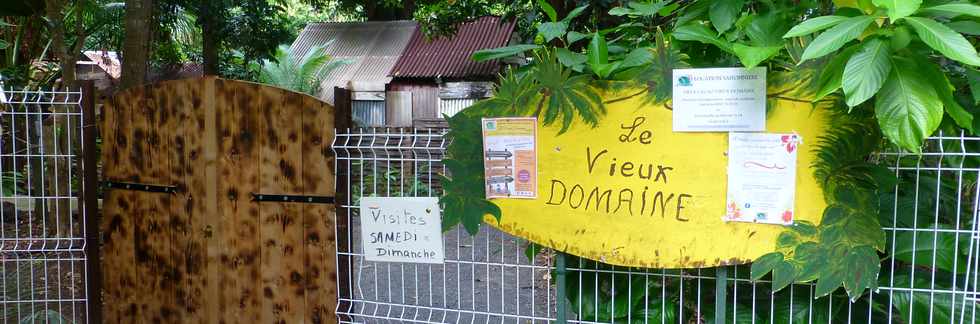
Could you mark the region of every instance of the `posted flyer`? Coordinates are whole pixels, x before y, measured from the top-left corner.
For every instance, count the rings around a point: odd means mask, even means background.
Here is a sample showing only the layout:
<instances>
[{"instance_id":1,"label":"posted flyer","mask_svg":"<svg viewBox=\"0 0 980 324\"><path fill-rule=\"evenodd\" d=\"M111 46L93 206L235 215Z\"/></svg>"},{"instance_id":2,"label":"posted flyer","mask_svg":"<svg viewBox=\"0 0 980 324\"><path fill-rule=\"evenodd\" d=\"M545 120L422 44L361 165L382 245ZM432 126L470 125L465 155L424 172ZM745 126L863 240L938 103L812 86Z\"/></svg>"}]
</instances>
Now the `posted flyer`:
<instances>
[{"instance_id":1,"label":"posted flyer","mask_svg":"<svg viewBox=\"0 0 980 324\"><path fill-rule=\"evenodd\" d=\"M513 118L482 118L482 124L485 180L486 198L537 198L537 163L536 138L537 118Z\"/></svg>"},{"instance_id":2,"label":"posted flyer","mask_svg":"<svg viewBox=\"0 0 980 324\"><path fill-rule=\"evenodd\" d=\"M758 223L789 225L794 223L794 213L797 153L802 139L795 134L739 133L729 133L727 206L725 221L753 222Z\"/></svg>"},{"instance_id":3,"label":"posted flyer","mask_svg":"<svg viewBox=\"0 0 980 324\"><path fill-rule=\"evenodd\" d=\"M673 69L673 132L716 132L739 131L764 131L766 116L766 71L763 66L750 69L733 68Z\"/></svg>"}]
</instances>

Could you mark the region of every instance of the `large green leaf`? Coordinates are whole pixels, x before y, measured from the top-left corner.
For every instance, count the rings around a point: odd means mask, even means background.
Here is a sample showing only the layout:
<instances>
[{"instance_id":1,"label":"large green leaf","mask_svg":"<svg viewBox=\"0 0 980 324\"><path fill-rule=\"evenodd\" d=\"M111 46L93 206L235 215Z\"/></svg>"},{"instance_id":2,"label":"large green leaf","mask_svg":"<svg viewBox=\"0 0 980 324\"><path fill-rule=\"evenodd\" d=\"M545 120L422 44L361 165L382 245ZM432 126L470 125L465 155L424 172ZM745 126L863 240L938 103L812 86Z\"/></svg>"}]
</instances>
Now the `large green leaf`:
<instances>
[{"instance_id":1,"label":"large green leaf","mask_svg":"<svg viewBox=\"0 0 980 324\"><path fill-rule=\"evenodd\" d=\"M858 37L875 19L870 16L859 16L846 19L835 26L817 36L807 47L804 51L801 57L801 63L810 59L818 58L838 50L846 43Z\"/></svg>"},{"instance_id":2,"label":"large green leaf","mask_svg":"<svg viewBox=\"0 0 980 324\"><path fill-rule=\"evenodd\" d=\"M788 38L802 36L814 33L818 31L833 27L847 19L849 17L837 16L822 16L814 18L808 19L790 29L782 38Z\"/></svg>"},{"instance_id":3,"label":"large green leaf","mask_svg":"<svg viewBox=\"0 0 980 324\"><path fill-rule=\"evenodd\" d=\"M732 49L742 63L744 67L749 68L755 67L760 63L776 55L784 47L780 46L749 46L741 44L733 44Z\"/></svg>"},{"instance_id":4,"label":"large green leaf","mask_svg":"<svg viewBox=\"0 0 980 324\"><path fill-rule=\"evenodd\" d=\"M967 15L975 17L980 17L980 6L968 3L951 3L947 4L939 5L922 9L921 12L928 14L931 14L948 17L954 17L962 15Z\"/></svg>"},{"instance_id":5,"label":"large green leaf","mask_svg":"<svg viewBox=\"0 0 980 324\"><path fill-rule=\"evenodd\" d=\"M878 6L887 9L887 13L891 21L894 22L900 19L911 15L917 11L921 5L922 0L874 0L873 3Z\"/></svg>"},{"instance_id":6,"label":"large green leaf","mask_svg":"<svg viewBox=\"0 0 980 324\"><path fill-rule=\"evenodd\" d=\"M875 113L882 133L891 141L897 145L910 151L919 152L924 139L937 129L942 118L942 104L933 87L913 68L918 64L905 58L893 57L893 68L891 74L876 97Z\"/></svg>"},{"instance_id":7,"label":"large green leaf","mask_svg":"<svg viewBox=\"0 0 980 324\"><path fill-rule=\"evenodd\" d=\"M538 0L537 2L540 8L545 12L549 19L553 22L557 21L557 13L553 6L552 6L545 0Z\"/></svg>"},{"instance_id":8,"label":"large green leaf","mask_svg":"<svg viewBox=\"0 0 980 324\"><path fill-rule=\"evenodd\" d=\"M749 39L752 46L783 46L785 41L782 36L788 29L790 21L783 15L773 12L764 15L752 16L753 18L742 30Z\"/></svg>"},{"instance_id":9,"label":"large green leaf","mask_svg":"<svg viewBox=\"0 0 980 324\"><path fill-rule=\"evenodd\" d=\"M546 42L550 42L552 40L563 36L567 30L568 24L564 22L546 22L538 25L537 28L538 31L542 36Z\"/></svg>"},{"instance_id":10,"label":"large green leaf","mask_svg":"<svg viewBox=\"0 0 980 324\"><path fill-rule=\"evenodd\" d=\"M694 23L676 27L672 34L673 37L679 40L688 41L697 41L702 43L715 45L721 49L731 53L732 51L732 45L716 36L710 29L703 25Z\"/></svg>"},{"instance_id":11,"label":"large green leaf","mask_svg":"<svg viewBox=\"0 0 980 324\"><path fill-rule=\"evenodd\" d=\"M977 69L971 68L966 68L966 73L969 87L971 91L974 102L974 104L980 105L980 73Z\"/></svg>"},{"instance_id":12,"label":"large green leaf","mask_svg":"<svg viewBox=\"0 0 980 324\"><path fill-rule=\"evenodd\" d=\"M842 83L847 105L853 108L871 98L881 87L890 73L892 68L890 56L891 52L890 44L879 38L873 38L865 41L860 50L849 59L844 69Z\"/></svg>"},{"instance_id":13,"label":"large green leaf","mask_svg":"<svg viewBox=\"0 0 980 324\"><path fill-rule=\"evenodd\" d=\"M935 89L945 108L946 113L950 116L959 127L972 131L973 129L973 114L964 109L954 97L954 88L942 70L935 64L924 57L916 59L921 62L920 69L921 73Z\"/></svg>"},{"instance_id":14,"label":"large green leaf","mask_svg":"<svg viewBox=\"0 0 980 324\"><path fill-rule=\"evenodd\" d=\"M573 19L582 14L589 6L587 4L575 8L565 17L560 21L567 23L568 23Z\"/></svg>"},{"instance_id":15,"label":"large green leaf","mask_svg":"<svg viewBox=\"0 0 980 324\"><path fill-rule=\"evenodd\" d=\"M586 63L587 59L586 55L584 54L573 52L565 48L556 48L556 54L559 61L561 63L565 66L573 69L573 70L581 72L582 70L582 66Z\"/></svg>"},{"instance_id":16,"label":"large green leaf","mask_svg":"<svg viewBox=\"0 0 980 324\"><path fill-rule=\"evenodd\" d=\"M472 55L471 59L475 61L483 61L508 57L512 56L531 50L539 48L539 45L523 44L515 45L504 47L489 49L475 51Z\"/></svg>"},{"instance_id":17,"label":"large green leaf","mask_svg":"<svg viewBox=\"0 0 980 324\"><path fill-rule=\"evenodd\" d=\"M950 28L959 33L964 34L976 36L980 35L980 23L975 21L967 20L960 21L955 21L947 23L946 26Z\"/></svg>"},{"instance_id":18,"label":"large green leaf","mask_svg":"<svg viewBox=\"0 0 980 324\"><path fill-rule=\"evenodd\" d=\"M980 57L973 45L960 34L936 21L928 18L914 17L908 17L904 20L915 29L921 40L931 47L949 58L969 65L980 66Z\"/></svg>"},{"instance_id":19,"label":"large green leaf","mask_svg":"<svg viewBox=\"0 0 980 324\"><path fill-rule=\"evenodd\" d=\"M844 66L854 54L860 49L860 45L853 45L843 50L829 61L823 68L820 75L817 80L817 91L813 101L818 101L841 88Z\"/></svg>"},{"instance_id":20,"label":"large green leaf","mask_svg":"<svg viewBox=\"0 0 980 324\"><path fill-rule=\"evenodd\" d=\"M608 63L608 51L607 44L604 37L598 33L594 33L587 50L588 64L591 66L596 66Z\"/></svg>"},{"instance_id":21,"label":"large green leaf","mask_svg":"<svg viewBox=\"0 0 980 324\"><path fill-rule=\"evenodd\" d=\"M663 9L667 2L645 3L631 1L627 4L629 6L612 8L608 13L614 16L621 16L625 15L634 16L638 16L653 17L659 14L661 9Z\"/></svg>"},{"instance_id":22,"label":"large green leaf","mask_svg":"<svg viewBox=\"0 0 980 324\"><path fill-rule=\"evenodd\" d=\"M653 59L653 55L654 51L650 48L646 47L639 47L641 48L636 48L631 51L623 58L619 67L623 69L628 68L645 65L651 63Z\"/></svg>"},{"instance_id":23,"label":"large green leaf","mask_svg":"<svg viewBox=\"0 0 980 324\"><path fill-rule=\"evenodd\" d=\"M936 268L951 272L965 272L967 264L965 256L958 256L956 237L956 233L925 231L900 231L895 237L894 243L895 247L892 256L896 259L920 266Z\"/></svg>"},{"instance_id":24,"label":"large green leaf","mask_svg":"<svg viewBox=\"0 0 980 324\"><path fill-rule=\"evenodd\" d=\"M719 33L723 33L732 27L743 7L745 0L726 0L722 1L712 1L709 13L709 18L712 24Z\"/></svg>"}]
</instances>

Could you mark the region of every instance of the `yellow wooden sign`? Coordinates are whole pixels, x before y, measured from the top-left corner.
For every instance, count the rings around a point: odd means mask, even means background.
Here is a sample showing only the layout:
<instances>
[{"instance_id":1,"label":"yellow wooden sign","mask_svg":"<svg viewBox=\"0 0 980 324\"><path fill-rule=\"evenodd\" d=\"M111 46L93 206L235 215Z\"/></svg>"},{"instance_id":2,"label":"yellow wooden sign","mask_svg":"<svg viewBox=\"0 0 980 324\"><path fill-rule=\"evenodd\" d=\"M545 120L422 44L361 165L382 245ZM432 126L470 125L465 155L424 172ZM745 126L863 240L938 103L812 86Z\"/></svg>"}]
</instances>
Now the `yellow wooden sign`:
<instances>
[{"instance_id":1,"label":"yellow wooden sign","mask_svg":"<svg viewBox=\"0 0 980 324\"><path fill-rule=\"evenodd\" d=\"M644 104L641 96L607 105L607 113L595 129L577 120L568 132L558 135L560 125L540 126L538 136L538 199L494 199L503 212L500 224L491 216L485 217L488 223L504 231L557 250L615 265L661 268L692 268L745 263L774 250L776 238L786 227L779 225L725 222L728 138L726 133L674 133L671 126L671 110L664 106ZM782 100L770 108L767 118L767 132L798 133L803 141L799 151L795 208L795 219L818 223L826 203L810 167L815 158L814 145L827 128L825 115L807 103Z\"/></svg>"}]
</instances>

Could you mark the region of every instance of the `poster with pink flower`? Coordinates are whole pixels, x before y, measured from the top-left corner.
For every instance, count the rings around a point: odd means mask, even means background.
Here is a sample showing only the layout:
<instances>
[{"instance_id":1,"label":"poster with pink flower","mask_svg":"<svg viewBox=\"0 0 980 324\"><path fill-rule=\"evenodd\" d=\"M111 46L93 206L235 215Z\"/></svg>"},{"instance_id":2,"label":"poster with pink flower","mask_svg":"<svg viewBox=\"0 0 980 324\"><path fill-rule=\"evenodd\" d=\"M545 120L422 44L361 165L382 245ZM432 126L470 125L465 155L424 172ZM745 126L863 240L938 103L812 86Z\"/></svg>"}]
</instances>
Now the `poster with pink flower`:
<instances>
[{"instance_id":1,"label":"poster with pink flower","mask_svg":"<svg viewBox=\"0 0 980 324\"><path fill-rule=\"evenodd\" d=\"M797 153L802 143L800 136L795 134L750 133L729 133L728 167L728 183L725 221L730 221L788 225L793 224L794 216Z\"/></svg>"}]
</instances>

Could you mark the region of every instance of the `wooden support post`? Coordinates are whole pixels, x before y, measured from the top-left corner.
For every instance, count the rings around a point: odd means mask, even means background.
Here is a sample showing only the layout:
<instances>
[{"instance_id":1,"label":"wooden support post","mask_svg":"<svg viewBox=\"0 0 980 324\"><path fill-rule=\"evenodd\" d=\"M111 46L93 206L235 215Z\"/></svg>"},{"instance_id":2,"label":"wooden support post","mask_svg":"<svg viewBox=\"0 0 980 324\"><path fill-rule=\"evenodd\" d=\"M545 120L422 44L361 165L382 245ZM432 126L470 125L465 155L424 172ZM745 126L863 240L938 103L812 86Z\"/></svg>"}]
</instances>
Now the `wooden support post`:
<instances>
[{"instance_id":1,"label":"wooden support post","mask_svg":"<svg viewBox=\"0 0 980 324\"><path fill-rule=\"evenodd\" d=\"M102 323L102 293L101 250L100 227L101 219L99 211L99 182L97 170L98 160L98 151L96 146L98 133L95 106L97 94L94 85L94 80L82 81L82 119L81 123L82 139L82 195L85 235L85 246L87 275L86 282L88 300L87 305L88 323Z\"/></svg>"}]
</instances>

